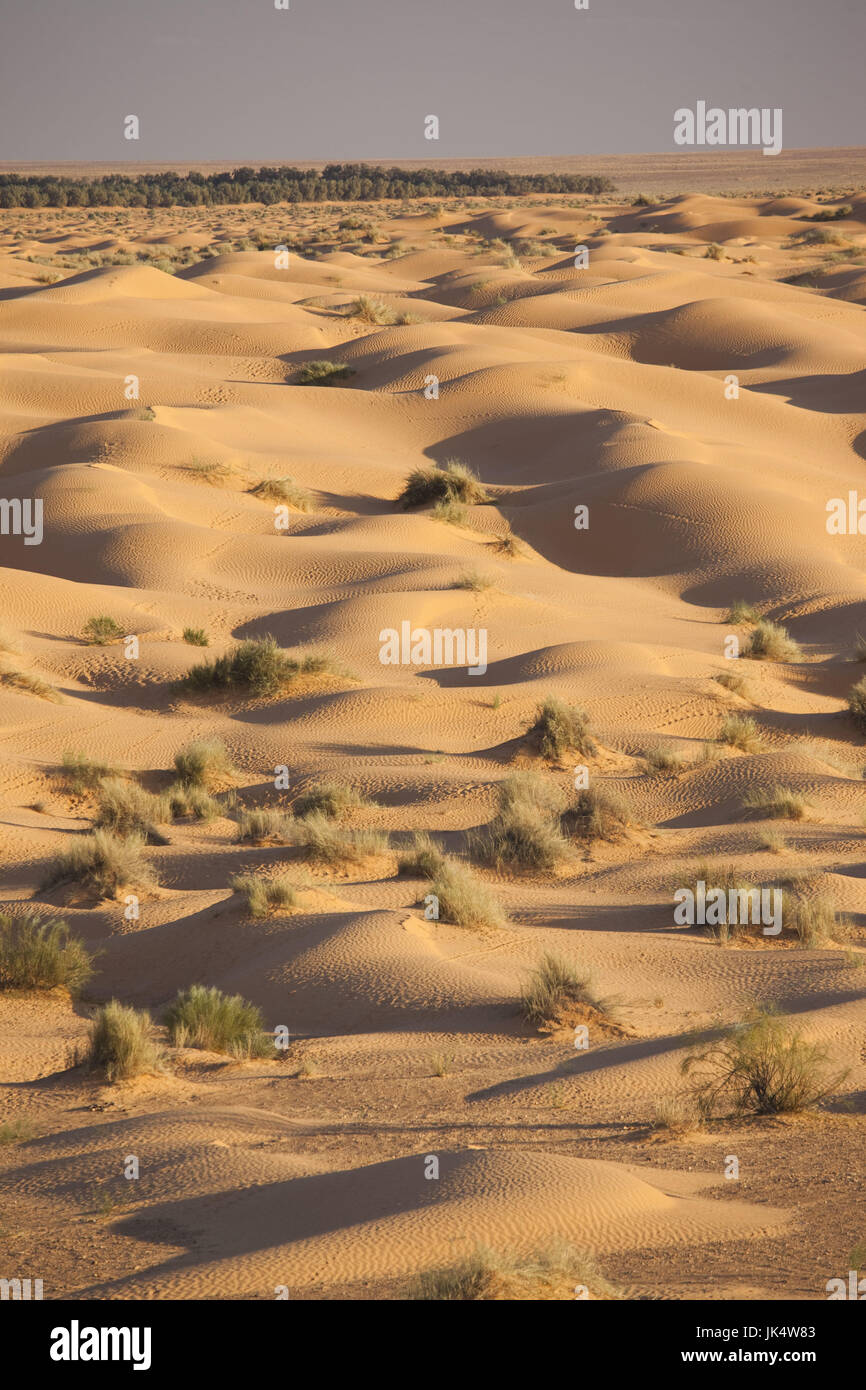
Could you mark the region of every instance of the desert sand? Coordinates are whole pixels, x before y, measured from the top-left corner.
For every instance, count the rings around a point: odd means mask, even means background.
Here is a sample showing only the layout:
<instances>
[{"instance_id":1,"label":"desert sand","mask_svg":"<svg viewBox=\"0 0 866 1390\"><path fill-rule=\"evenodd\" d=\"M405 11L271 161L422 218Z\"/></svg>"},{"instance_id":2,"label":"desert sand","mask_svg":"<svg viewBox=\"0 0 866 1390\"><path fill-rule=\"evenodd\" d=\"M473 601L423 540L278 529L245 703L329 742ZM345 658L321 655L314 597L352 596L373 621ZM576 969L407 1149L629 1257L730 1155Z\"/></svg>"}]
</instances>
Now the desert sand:
<instances>
[{"instance_id":1,"label":"desert sand","mask_svg":"<svg viewBox=\"0 0 866 1390\"><path fill-rule=\"evenodd\" d=\"M0 1147L0 1270L44 1278L46 1298L268 1299L401 1298L413 1278L487 1247L529 1255L556 1240L584 1249L628 1298L821 1300L865 1235L862 1195L866 1081L866 749L845 704L866 619L866 536L828 534L826 503L863 486L866 355L866 196L853 192L842 220L814 222L828 203L812 195L720 198L690 191L646 207L619 196L442 205L4 212L0 228L0 495L43 499L44 540L0 535L4 677L0 682L0 912L60 918L99 956L85 992L0 992L0 1118L25 1136ZM611 839L579 840L549 872L475 866L508 918L482 930L424 918L425 876L397 871L410 831L428 831L449 854L467 857L468 832L491 821L502 782L526 770L567 794L583 761L594 783L626 799L629 820ZM197 738L222 740L234 767L212 820L178 817L144 853L156 876L130 920L126 897L42 885L47 867L94 823L95 793L70 789L61 761L73 749L155 792L167 787L177 751ZM830 1097L801 1115L718 1117L693 1130L659 1123L689 1049L757 1004L775 1005L846 1074ZM282 1060L241 1060L191 1047L169 1047L162 1068L111 1085L82 1060L92 1010L112 997L154 1015L193 982L244 996L292 1040ZM751 932L727 942L673 923L673 890L718 860L758 883L792 882L845 915L845 931L817 945ZM239 842L242 809L284 809L324 777L344 782L361 795L344 826L388 832L389 844L355 864L315 865L293 844ZM292 655L328 651L335 662L271 695L189 692L176 684L193 665L267 633ZM527 975L552 951L616 1001L616 1026L590 1024L590 1047L575 1048L574 1017L540 1030L519 1013ZM382 664L380 633L402 624L487 632L487 669ZM409 472L457 458L474 470L490 496L449 522L397 502ZM590 757L543 758L526 734L548 696L585 708L598 746ZM802 647L791 660L728 659L729 605L743 598ZM231 876L280 871L298 888L296 905L253 918ZM782 785L801 799L798 820L745 815L744 796ZM256 486L289 475L311 500L282 519ZM105 613L140 645L87 643L84 624ZM329 386L299 384L304 364L325 359L353 372ZM746 751L718 739L731 715L754 721L757 739ZM205 630L207 650L183 641L184 628ZM124 1179L126 1156L140 1159L138 1180ZM384 323L357 313L366 295Z\"/></svg>"}]
</instances>

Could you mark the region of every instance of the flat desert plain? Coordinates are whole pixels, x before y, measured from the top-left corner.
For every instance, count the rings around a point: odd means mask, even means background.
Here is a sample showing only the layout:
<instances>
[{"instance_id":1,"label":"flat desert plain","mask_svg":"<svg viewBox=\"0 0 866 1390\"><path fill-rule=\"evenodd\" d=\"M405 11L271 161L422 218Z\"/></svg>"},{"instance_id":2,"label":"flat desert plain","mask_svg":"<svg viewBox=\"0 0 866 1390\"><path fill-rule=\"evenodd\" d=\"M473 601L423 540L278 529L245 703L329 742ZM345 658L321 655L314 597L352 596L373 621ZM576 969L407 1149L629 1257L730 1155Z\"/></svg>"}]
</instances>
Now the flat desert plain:
<instances>
[{"instance_id":1,"label":"flat desert plain","mask_svg":"<svg viewBox=\"0 0 866 1390\"><path fill-rule=\"evenodd\" d=\"M866 1262L862 1191L866 1085L866 746L848 695L866 669L866 539L857 529L866 454L866 196L824 197L748 197L684 192L665 201L543 197L382 205L7 211L0 221L0 615L0 842L6 981L0 997L0 1276L43 1279L45 1299L394 1299L427 1296L535 1298L826 1299L827 1282ZM766 1105L733 1075L703 1116L697 1104L748 1038L779 1064L779 1034L805 1079L801 1106ZM783 924L677 924L674 894L702 883L781 892ZM94 960L81 989L24 987L12 968L33 917L66 961L58 920ZM253 1005L246 1048L165 1023L167 1008L198 985ZM99 1065L90 1037L110 1001L138 1012L138 1066Z\"/></svg>"}]
</instances>

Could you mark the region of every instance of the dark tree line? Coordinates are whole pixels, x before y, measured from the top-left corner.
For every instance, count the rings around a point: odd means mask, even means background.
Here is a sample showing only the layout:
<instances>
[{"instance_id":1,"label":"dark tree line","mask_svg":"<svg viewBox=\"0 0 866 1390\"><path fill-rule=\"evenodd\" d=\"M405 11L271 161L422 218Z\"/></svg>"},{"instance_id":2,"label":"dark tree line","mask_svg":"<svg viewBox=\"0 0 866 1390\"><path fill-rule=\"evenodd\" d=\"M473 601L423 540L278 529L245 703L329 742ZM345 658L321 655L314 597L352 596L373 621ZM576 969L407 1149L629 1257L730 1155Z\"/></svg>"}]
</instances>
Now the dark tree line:
<instances>
[{"instance_id":1,"label":"dark tree line","mask_svg":"<svg viewBox=\"0 0 866 1390\"><path fill-rule=\"evenodd\" d=\"M345 202L431 197L516 196L538 193L594 194L611 191L615 186L604 177L562 174L517 174L481 169L460 172L384 168L363 164L328 164L321 172L285 167L242 168L211 174L192 171L185 175L169 172L134 175L111 174L92 179L45 175L0 174L0 207L145 207L200 206L334 201Z\"/></svg>"}]
</instances>

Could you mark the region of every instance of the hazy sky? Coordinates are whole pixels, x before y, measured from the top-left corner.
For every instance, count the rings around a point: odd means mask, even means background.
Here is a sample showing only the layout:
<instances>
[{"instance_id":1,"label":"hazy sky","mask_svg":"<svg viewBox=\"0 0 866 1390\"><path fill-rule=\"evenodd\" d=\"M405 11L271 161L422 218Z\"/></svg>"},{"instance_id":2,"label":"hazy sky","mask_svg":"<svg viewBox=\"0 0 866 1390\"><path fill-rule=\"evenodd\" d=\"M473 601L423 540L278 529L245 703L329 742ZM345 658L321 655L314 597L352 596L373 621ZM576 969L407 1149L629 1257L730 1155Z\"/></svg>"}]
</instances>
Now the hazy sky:
<instances>
[{"instance_id":1,"label":"hazy sky","mask_svg":"<svg viewBox=\"0 0 866 1390\"><path fill-rule=\"evenodd\" d=\"M866 0L590 0L588 11L575 11L574 0L291 0L289 12L274 9L274 0L0 0L0 161L291 161L295 159L418 158L673 151L673 111L703 99L710 105L784 108L784 148L866 144ZM123 118L132 113L141 119L139 142L123 139ZM424 139L424 116L439 116L440 140Z\"/></svg>"}]
</instances>

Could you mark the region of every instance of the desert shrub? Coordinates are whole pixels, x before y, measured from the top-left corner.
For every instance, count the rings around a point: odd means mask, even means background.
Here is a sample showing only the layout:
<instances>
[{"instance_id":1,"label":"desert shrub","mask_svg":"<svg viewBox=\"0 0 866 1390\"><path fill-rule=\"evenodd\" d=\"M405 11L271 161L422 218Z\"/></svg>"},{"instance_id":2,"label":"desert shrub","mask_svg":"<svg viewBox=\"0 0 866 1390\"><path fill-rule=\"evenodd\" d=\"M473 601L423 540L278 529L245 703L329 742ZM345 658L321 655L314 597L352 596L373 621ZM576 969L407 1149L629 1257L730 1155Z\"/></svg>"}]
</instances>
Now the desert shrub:
<instances>
[{"instance_id":1,"label":"desert shrub","mask_svg":"<svg viewBox=\"0 0 866 1390\"><path fill-rule=\"evenodd\" d=\"M398 859L398 872L402 874L431 878L437 874L445 862L445 855L429 834L425 832L415 832L409 845L400 852Z\"/></svg>"},{"instance_id":2,"label":"desert shrub","mask_svg":"<svg viewBox=\"0 0 866 1390\"><path fill-rule=\"evenodd\" d=\"M657 1131L665 1131L673 1137L685 1136L701 1127L702 1119L693 1102L689 1097L674 1095L660 1099L654 1107L652 1128Z\"/></svg>"},{"instance_id":3,"label":"desert shrub","mask_svg":"<svg viewBox=\"0 0 866 1390\"><path fill-rule=\"evenodd\" d=\"M236 773L223 743L218 740L195 740L183 748L175 755L174 766L182 784L190 787L201 787L208 789L233 777Z\"/></svg>"},{"instance_id":4,"label":"desert shrub","mask_svg":"<svg viewBox=\"0 0 866 1390\"><path fill-rule=\"evenodd\" d=\"M263 480L250 490L257 496L266 500L287 505L299 511L306 512L312 508L313 502L311 494L291 478L287 476L277 479L271 479Z\"/></svg>"},{"instance_id":5,"label":"desert shrub","mask_svg":"<svg viewBox=\"0 0 866 1390\"><path fill-rule=\"evenodd\" d=\"M188 463L184 465L185 471L192 473L195 477L213 486L228 482L232 475L233 470L226 462L217 460L210 460L193 457Z\"/></svg>"},{"instance_id":6,"label":"desert shrub","mask_svg":"<svg viewBox=\"0 0 866 1390\"><path fill-rule=\"evenodd\" d=\"M97 789L104 778L118 776L117 770L107 764L91 759L85 754L68 749L62 756L62 774L70 789L79 794L88 791Z\"/></svg>"},{"instance_id":7,"label":"desert shrub","mask_svg":"<svg viewBox=\"0 0 866 1390\"><path fill-rule=\"evenodd\" d=\"M847 918L837 912L832 900L828 896L820 894L810 898L796 896L784 910L784 925L793 929L803 947L815 949L823 947L832 942L843 942L849 938L851 929Z\"/></svg>"},{"instance_id":8,"label":"desert shrub","mask_svg":"<svg viewBox=\"0 0 866 1390\"><path fill-rule=\"evenodd\" d=\"M563 826L570 833L586 841L617 839L630 822L631 816L627 803L616 793L593 786L580 791L563 818Z\"/></svg>"},{"instance_id":9,"label":"desert shrub","mask_svg":"<svg viewBox=\"0 0 866 1390\"><path fill-rule=\"evenodd\" d=\"M440 523L458 526L469 526L467 509L463 504L452 501L439 501L433 507L429 514L431 519Z\"/></svg>"},{"instance_id":10,"label":"desert shrub","mask_svg":"<svg viewBox=\"0 0 866 1390\"><path fill-rule=\"evenodd\" d=\"M439 920L462 926L478 929L503 926L507 920L506 914L495 896L484 882L476 876L468 866L456 860L446 858L430 881L428 891L438 899Z\"/></svg>"},{"instance_id":11,"label":"desert shrub","mask_svg":"<svg viewBox=\"0 0 866 1390\"><path fill-rule=\"evenodd\" d=\"M335 669L327 656L311 654L299 659L289 657L281 650L273 636L267 635L261 638L245 640L225 655L192 667L180 683L182 687L195 692L238 689L256 696L266 696L278 693L300 674L316 673Z\"/></svg>"},{"instance_id":12,"label":"desert shrub","mask_svg":"<svg viewBox=\"0 0 866 1390\"><path fill-rule=\"evenodd\" d=\"M555 697L548 697L538 709L535 721L528 730L529 736L537 741L541 756L553 760L560 760L567 752L576 751L588 757L597 752L597 746L589 731L589 718L585 711L575 706L570 706Z\"/></svg>"},{"instance_id":13,"label":"desert shrub","mask_svg":"<svg viewBox=\"0 0 866 1390\"><path fill-rule=\"evenodd\" d=\"M230 880L231 889L242 896L246 907L251 916L258 918L266 917L272 910L279 908L289 908L295 906L297 900L294 886L284 877L268 878L260 874L247 873L233 876Z\"/></svg>"},{"instance_id":14,"label":"desert shrub","mask_svg":"<svg viewBox=\"0 0 866 1390\"><path fill-rule=\"evenodd\" d=\"M816 222L837 220L851 216L853 209L851 204L843 204L835 208L826 207L822 208L816 213L812 215L812 221Z\"/></svg>"},{"instance_id":15,"label":"desert shrub","mask_svg":"<svg viewBox=\"0 0 866 1390\"><path fill-rule=\"evenodd\" d=\"M454 582L454 588L460 590L466 590L474 592L481 592L491 589L495 584L495 578L476 569L470 569L462 572Z\"/></svg>"},{"instance_id":16,"label":"desert shrub","mask_svg":"<svg viewBox=\"0 0 866 1390\"><path fill-rule=\"evenodd\" d=\"M719 243L710 243L705 252L705 257L718 261L725 259L726 254L724 248Z\"/></svg>"},{"instance_id":17,"label":"desert shrub","mask_svg":"<svg viewBox=\"0 0 866 1390\"><path fill-rule=\"evenodd\" d=\"M191 817L207 822L223 814L223 806L203 787L175 782L170 786L165 794L168 800L172 819Z\"/></svg>"},{"instance_id":18,"label":"desert shrub","mask_svg":"<svg viewBox=\"0 0 866 1390\"><path fill-rule=\"evenodd\" d=\"M516 558L524 552L518 539L509 531L503 535L495 539L493 543L493 547L498 554L505 558L510 559Z\"/></svg>"},{"instance_id":19,"label":"desert shrub","mask_svg":"<svg viewBox=\"0 0 866 1390\"><path fill-rule=\"evenodd\" d=\"M0 914L0 989L49 989L63 987L76 994L93 975L93 955L78 938L71 935L65 922L55 919L45 919L33 913L17 917Z\"/></svg>"},{"instance_id":20,"label":"desert shrub","mask_svg":"<svg viewBox=\"0 0 866 1390\"><path fill-rule=\"evenodd\" d=\"M254 808L242 811L238 821L237 838L239 842L254 843L274 842L289 843L293 836L292 818L281 811L272 809Z\"/></svg>"},{"instance_id":21,"label":"desert shrub","mask_svg":"<svg viewBox=\"0 0 866 1390\"><path fill-rule=\"evenodd\" d=\"M63 703L62 697L55 687L33 672L23 669L17 662L6 657L0 657L0 683L12 689L17 689L54 703Z\"/></svg>"},{"instance_id":22,"label":"desert shrub","mask_svg":"<svg viewBox=\"0 0 866 1390\"><path fill-rule=\"evenodd\" d=\"M682 1072L691 1078L690 1094L703 1118L708 1118L725 1106L737 1114L750 1113L760 1115L798 1112L813 1106L834 1092L845 1078L846 1072L828 1073L829 1058L820 1047L805 1040L800 1033L792 1030L784 1017L770 1010L755 1009L740 1023L728 1029L720 1040L696 1047L682 1062Z\"/></svg>"},{"instance_id":23,"label":"desert shrub","mask_svg":"<svg viewBox=\"0 0 866 1390\"><path fill-rule=\"evenodd\" d=\"M682 771L689 765L686 757L681 751L668 747L662 747L644 752L644 759L651 771L666 774L674 774Z\"/></svg>"},{"instance_id":24,"label":"desert shrub","mask_svg":"<svg viewBox=\"0 0 866 1390\"><path fill-rule=\"evenodd\" d=\"M499 789L497 814L488 826L470 833L468 843L471 854L481 862L496 868L506 867L537 870L553 868L567 853L568 844L561 830L559 820L564 803L562 795L542 779L531 774L516 774L507 779Z\"/></svg>"},{"instance_id":25,"label":"desert shrub","mask_svg":"<svg viewBox=\"0 0 866 1390\"><path fill-rule=\"evenodd\" d=\"M294 803L292 808L295 815L302 818L318 813L331 818L338 818L351 809L373 804L365 797L347 785L328 779L309 789L300 795Z\"/></svg>"},{"instance_id":26,"label":"desert shrub","mask_svg":"<svg viewBox=\"0 0 866 1390\"><path fill-rule=\"evenodd\" d=\"M406 508L428 506L437 503L456 503L468 505L480 504L489 501L488 494L474 472L466 465L455 459L449 459L443 465L416 469L410 473L403 490L397 500Z\"/></svg>"},{"instance_id":27,"label":"desert shrub","mask_svg":"<svg viewBox=\"0 0 866 1390\"><path fill-rule=\"evenodd\" d=\"M851 688L847 697L849 710L857 726L862 732L866 732L866 677L864 677Z\"/></svg>"},{"instance_id":28,"label":"desert shrub","mask_svg":"<svg viewBox=\"0 0 866 1390\"><path fill-rule=\"evenodd\" d=\"M298 376L298 384L316 386L328 386L355 375L355 370L346 365L327 360L315 360L304 365L300 370Z\"/></svg>"},{"instance_id":29,"label":"desert shrub","mask_svg":"<svg viewBox=\"0 0 866 1390\"><path fill-rule=\"evenodd\" d=\"M745 679L735 672L723 672L714 676L713 679L724 688L736 694L744 695L747 687Z\"/></svg>"},{"instance_id":30,"label":"desert shrub","mask_svg":"<svg viewBox=\"0 0 866 1390\"><path fill-rule=\"evenodd\" d=\"M758 624L761 620L760 612L752 604L742 599L737 599L732 604L725 619L727 623L738 626Z\"/></svg>"},{"instance_id":31,"label":"desert shrub","mask_svg":"<svg viewBox=\"0 0 866 1390\"><path fill-rule=\"evenodd\" d=\"M371 830L348 831L337 825L334 820L316 810L297 822L299 838L308 859L313 862L334 867L359 864L369 857L381 855L389 850L389 838L384 832Z\"/></svg>"},{"instance_id":32,"label":"desert shrub","mask_svg":"<svg viewBox=\"0 0 866 1390\"><path fill-rule=\"evenodd\" d=\"M20 1116L4 1122L0 1123L0 1146L9 1145L21 1142L25 1142L34 1137L35 1131L29 1119L25 1116Z\"/></svg>"},{"instance_id":33,"label":"desert shrub","mask_svg":"<svg viewBox=\"0 0 866 1390\"><path fill-rule=\"evenodd\" d=\"M152 1021L148 1013L123 1005L118 1000L113 1000L96 1011L90 1027L88 1060L91 1066L102 1070L110 1083L159 1069L162 1057L161 1050L154 1039Z\"/></svg>"},{"instance_id":34,"label":"desert shrub","mask_svg":"<svg viewBox=\"0 0 866 1390\"><path fill-rule=\"evenodd\" d=\"M97 812L94 824L100 828L109 830L124 838L133 833L154 844L167 844L167 839L155 827L171 819L171 805L167 796L152 795L136 784L117 778L108 778L101 783L97 795Z\"/></svg>"},{"instance_id":35,"label":"desert shrub","mask_svg":"<svg viewBox=\"0 0 866 1390\"><path fill-rule=\"evenodd\" d=\"M164 1018L172 1045L226 1053L238 1058L247 1058L272 1055L274 1051L273 1040L265 1033L261 1010L239 996L228 996L215 987L192 985L189 989L180 991L165 1013Z\"/></svg>"},{"instance_id":36,"label":"desert shrub","mask_svg":"<svg viewBox=\"0 0 866 1390\"><path fill-rule=\"evenodd\" d=\"M720 742L744 752L751 753L759 751L763 747L763 742L754 719L748 716L730 715L724 719L718 734L718 738Z\"/></svg>"},{"instance_id":37,"label":"desert shrub","mask_svg":"<svg viewBox=\"0 0 866 1390\"><path fill-rule=\"evenodd\" d=\"M805 816L807 803L803 796L789 788L774 786L767 789L752 789L747 791L743 798L742 807L756 818L801 820Z\"/></svg>"},{"instance_id":38,"label":"desert shrub","mask_svg":"<svg viewBox=\"0 0 866 1390\"><path fill-rule=\"evenodd\" d=\"M89 617L83 628L83 637L88 644L95 645L106 645L125 636L125 629L112 617L108 615Z\"/></svg>"},{"instance_id":39,"label":"desert shrub","mask_svg":"<svg viewBox=\"0 0 866 1390\"><path fill-rule=\"evenodd\" d=\"M405 1297L414 1301L545 1301L574 1300L574 1289L581 1284L598 1300L617 1300L624 1297L622 1291L603 1276L592 1255L560 1242L554 1243L531 1258L498 1252L482 1247L474 1253L450 1266L424 1272L408 1287Z\"/></svg>"},{"instance_id":40,"label":"desert shrub","mask_svg":"<svg viewBox=\"0 0 866 1390\"><path fill-rule=\"evenodd\" d=\"M68 883L77 883L103 897L114 895L126 886L148 887L156 882L155 873L144 857L144 837L136 834L120 837L106 829L96 829L93 834L79 837L59 854L47 872L43 882L45 888Z\"/></svg>"},{"instance_id":41,"label":"desert shrub","mask_svg":"<svg viewBox=\"0 0 866 1390\"><path fill-rule=\"evenodd\" d=\"M777 854L783 853L787 848L787 843L784 837L779 831L772 829L767 829L760 834L758 838L758 848L766 852Z\"/></svg>"},{"instance_id":42,"label":"desert shrub","mask_svg":"<svg viewBox=\"0 0 866 1390\"><path fill-rule=\"evenodd\" d=\"M532 973L521 996L520 1007L524 1018L533 1024L543 1025L556 1023L566 1008L577 1005L587 1006L604 1013L604 1004L596 995L589 975L580 975L561 957L548 953L542 957L538 966Z\"/></svg>"},{"instance_id":43,"label":"desert shrub","mask_svg":"<svg viewBox=\"0 0 866 1390\"><path fill-rule=\"evenodd\" d=\"M348 316L358 318L365 322L381 325L393 325L397 319L393 307L383 301L362 293L349 305L346 312Z\"/></svg>"},{"instance_id":44,"label":"desert shrub","mask_svg":"<svg viewBox=\"0 0 866 1390\"><path fill-rule=\"evenodd\" d=\"M200 628L186 627L183 631L183 641L190 645L201 647L207 647L209 644L209 638L205 630Z\"/></svg>"},{"instance_id":45,"label":"desert shrub","mask_svg":"<svg viewBox=\"0 0 866 1390\"><path fill-rule=\"evenodd\" d=\"M744 654L754 659L781 662L792 662L800 659L803 654L798 644L791 638L784 627L761 619L754 629Z\"/></svg>"}]
</instances>

